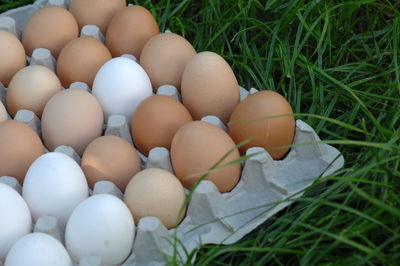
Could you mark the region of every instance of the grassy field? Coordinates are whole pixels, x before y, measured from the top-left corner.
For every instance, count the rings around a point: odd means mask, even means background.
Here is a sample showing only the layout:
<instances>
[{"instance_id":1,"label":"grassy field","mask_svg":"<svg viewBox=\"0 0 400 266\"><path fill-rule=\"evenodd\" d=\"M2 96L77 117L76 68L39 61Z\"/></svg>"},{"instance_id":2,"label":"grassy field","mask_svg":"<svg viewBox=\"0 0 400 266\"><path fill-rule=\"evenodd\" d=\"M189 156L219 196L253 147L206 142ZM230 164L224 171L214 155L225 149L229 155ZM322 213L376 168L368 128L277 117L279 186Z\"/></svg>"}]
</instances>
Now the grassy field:
<instances>
[{"instance_id":1,"label":"grassy field","mask_svg":"<svg viewBox=\"0 0 400 266\"><path fill-rule=\"evenodd\" d=\"M161 30L168 29L187 38L198 51L211 50L222 55L232 66L240 84L247 88L253 87L278 91L288 99L299 118L311 125L322 139L338 148L344 155L346 162L345 167L334 175L318 180L312 190L306 194L237 244L229 246L205 245L198 251L196 265L400 265L400 22L400 6L397 1L349 0L262 0L163 1L131 1L149 8L158 19ZM0 1L0 11L23 4L30 1Z\"/></svg>"}]
</instances>

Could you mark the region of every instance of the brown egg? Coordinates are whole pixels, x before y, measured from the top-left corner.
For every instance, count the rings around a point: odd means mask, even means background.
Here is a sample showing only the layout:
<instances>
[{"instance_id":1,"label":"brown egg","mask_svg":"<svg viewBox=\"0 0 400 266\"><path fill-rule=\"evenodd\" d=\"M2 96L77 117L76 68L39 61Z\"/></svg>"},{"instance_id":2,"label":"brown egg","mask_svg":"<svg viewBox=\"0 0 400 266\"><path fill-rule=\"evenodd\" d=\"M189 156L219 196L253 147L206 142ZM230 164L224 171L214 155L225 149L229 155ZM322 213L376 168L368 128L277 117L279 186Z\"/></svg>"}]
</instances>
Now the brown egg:
<instances>
[{"instance_id":1,"label":"brown egg","mask_svg":"<svg viewBox=\"0 0 400 266\"><path fill-rule=\"evenodd\" d=\"M39 48L44 48L49 49L52 55L56 58L64 46L71 40L78 37L79 31L77 22L70 12L63 8L54 6L50 6L42 9L33 14L31 18L28 21L23 32L22 41L28 55L31 56L34 49Z\"/></svg>"},{"instance_id":2,"label":"brown egg","mask_svg":"<svg viewBox=\"0 0 400 266\"><path fill-rule=\"evenodd\" d=\"M266 117L283 115L287 114L292 115L293 113L292 108L284 97L277 93L272 91L260 91L250 96L237 105L230 119L229 128L229 134L237 144L247 139L252 138L250 142L240 148L240 151L243 155L249 147L264 147L275 160L282 159L290 148L276 149L278 147L292 144L295 132L295 120L293 116L287 116L271 118Z\"/></svg>"},{"instance_id":3,"label":"brown egg","mask_svg":"<svg viewBox=\"0 0 400 266\"><path fill-rule=\"evenodd\" d=\"M24 109L32 111L40 118L42 115L43 109L52 96L63 89L59 80L55 73L43 66L37 65L33 66L29 66L22 69L15 75L11 81L7 91L7 107L10 114L14 117L19 110Z\"/></svg>"},{"instance_id":4,"label":"brown egg","mask_svg":"<svg viewBox=\"0 0 400 266\"><path fill-rule=\"evenodd\" d=\"M71 146L78 154L82 155L84 150L90 142L101 136L104 122L103 113L100 105L94 96L89 93L79 89L68 89L58 93L51 98L45 107L42 116L41 126L42 130L42 137L47 148L52 151L57 147L61 145Z\"/></svg>"},{"instance_id":5,"label":"brown egg","mask_svg":"<svg viewBox=\"0 0 400 266\"><path fill-rule=\"evenodd\" d=\"M212 167L225 155L231 150L233 150L218 166L223 166L238 159L240 157L238 149L234 148L235 144L226 132L219 128L211 124L200 121L195 121L186 124L178 130L173 139L171 146L171 162L176 175L181 181L186 188L191 189L195 183L204 173ZM236 163L229 166L222 168L210 173L205 179L211 181L216 185L220 192L227 192L233 189L239 180L241 172L241 167L240 163Z\"/></svg>"},{"instance_id":6,"label":"brown egg","mask_svg":"<svg viewBox=\"0 0 400 266\"><path fill-rule=\"evenodd\" d=\"M192 121L192 117L186 108L179 102L171 97L162 95L154 95L144 100L138 106L132 118L131 129L132 136L136 146L141 152L147 156L150 150L155 147L163 147L170 149L172 140L176 132L180 127L189 122Z\"/></svg>"},{"instance_id":7,"label":"brown egg","mask_svg":"<svg viewBox=\"0 0 400 266\"><path fill-rule=\"evenodd\" d=\"M99 41L93 38L86 37L82 37L70 41L61 51L57 63L57 73L64 87L68 88L71 83L79 81L84 82L91 88L94 79L99 69L108 61L112 58L111 54L107 48Z\"/></svg>"},{"instance_id":8,"label":"brown egg","mask_svg":"<svg viewBox=\"0 0 400 266\"><path fill-rule=\"evenodd\" d=\"M85 150L82 157L81 166L88 181L89 186L93 188L96 182L103 180L111 181L118 186L123 193L128 183L133 176L140 171L141 163L134 147L128 142L120 137L112 136L103 136L96 139L89 144Z\"/></svg>"},{"instance_id":9,"label":"brown egg","mask_svg":"<svg viewBox=\"0 0 400 266\"><path fill-rule=\"evenodd\" d=\"M35 133L33 129L21 122L13 120L8 120L0 123L0 176L11 176L17 178L21 185L22 184L26 173L31 164L40 156L44 154L44 148L39 136Z\"/></svg>"},{"instance_id":10,"label":"brown egg","mask_svg":"<svg viewBox=\"0 0 400 266\"><path fill-rule=\"evenodd\" d=\"M108 27L106 37L106 45L109 49L115 58L124 54L131 54L140 59L140 54L147 41L153 36L159 33L159 29L156 21L151 13L143 7L135 5L126 7L115 14Z\"/></svg>"},{"instance_id":11,"label":"brown egg","mask_svg":"<svg viewBox=\"0 0 400 266\"><path fill-rule=\"evenodd\" d=\"M0 29L0 81L3 85L7 87L11 79L14 75L17 72L21 69L26 66L25 50L20 41L12 34L6 31Z\"/></svg>"},{"instance_id":12,"label":"brown egg","mask_svg":"<svg viewBox=\"0 0 400 266\"><path fill-rule=\"evenodd\" d=\"M183 219L185 212L184 206L185 200L185 195L183 187L177 178L166 170L154 168L150 168L140 172L133 177L127 186L124 197L124 201L131 211L136 225L138 225L140 219L147 216L158 217L167 229L174 228Z\"/></svg>"},{"instance_id":13,"label":"brown egg","mask_svg":"<svg viewBox=\"0 0 400 266\"><path fill-rule=\"evenodd\" d=\"M97 25L104 35L106 33L107 27L115 13L123 9L126 5L126 1L124 0L73 0L70 5L69 9L77 21L80 29L86 25Z\"/></svg>"},{"instance_id":14,"label":"brown egg","mask_svg":"<svg viewBox=\"0 0 400 266\"><path fill-rule=\"evenodd\" d=\"M8 119L8 115L7 111L4 106L2 102L0 100L0 122L2 122Z\"/></svg>"},{"instance_id":15,"label":"brown egg","mask_svg":"<svg viewBox=\"0 0 400 266\"><path fill-rule=\"evenodd\" d=\"M164 33L153 36L145 45L140 56L140 63L141 65L149 76L153 86L153 90L155 91L162 85L168 84L173 85L180 90L183 71L187 63L196 53L195 49L193 47L185 38L173 33Z\"/></svg>"},{"instance_id":16,"label":"brown egg","mask_svg":"<svg viewBox=\"0 0 400 266\"><path fill-rule=\"evenodd\" d=\"M218 117L225 123L227 123L232 112L240 99L240 90L235 75L227 62L220 55L210 52L201 52L193 57L188 63L184 71L182 78L181 89L183 102L190 112L193 118L198 120L208 115L214 115Z\"/></svg>"}]
</instances>

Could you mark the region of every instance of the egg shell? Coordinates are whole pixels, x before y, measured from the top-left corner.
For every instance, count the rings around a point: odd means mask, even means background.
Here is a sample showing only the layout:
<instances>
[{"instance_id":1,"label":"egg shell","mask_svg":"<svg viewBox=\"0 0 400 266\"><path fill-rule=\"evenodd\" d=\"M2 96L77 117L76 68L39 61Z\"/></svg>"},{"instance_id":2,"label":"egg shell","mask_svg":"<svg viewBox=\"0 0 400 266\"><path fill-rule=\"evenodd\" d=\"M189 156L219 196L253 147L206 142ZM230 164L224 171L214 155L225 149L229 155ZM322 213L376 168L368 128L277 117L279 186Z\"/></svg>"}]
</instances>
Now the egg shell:
<instances>
[{"instance_id":1,"label":"egg shell","mask_svg":"<svg viewBox=\"0 0 400 266\"><path fill-rule=\"evenodd\" d=\"M78 262L83 258L87 256L97 256L101 258L103 265L120 265L128 256L132 249L135 233L135 225L131 214L128 208L121 200L114 196L105 194L99 194L90 197L77 206L73 212L66 226L65 237L65 242L67 249L75 261Z\"/></svg>"},{"instance_id":2,"label":"egg shell","mask_svg":"<svg viewBox=\"0 0 400 266\"><path fill-rule=\"evenodd\" d=\"M35 232L27 235L18 240L13 246L10 251L6 259L4 266L22 266L29 265L52 266L73 266L72 261L69 255L63 245L59 241L52 237L46 234L42 233Z\"/></svg>"},{"instance_id":3,"label":"egg shell","mask_svg":"<svg viewBox=\"0 0 400 266\"><path fill-rule=\"evenodd\" d=\"M126 1L124 0L73 0L70 5L69 10L75 18L78 23L80 29L86 25L94 25L98 26L104 35L111 20L116 13L121 10L126 6Z\"/></svg>"},{"instance_id":4,"label":"egg shell","mask_svg":"<svg viewBox=\"0 0 400 266\"><path fill-rule=\"evenodd\" d=\"M156 147L163 147L170 149L171 144L173 137L178 129L185 124L193 120L189 112L182 104L171 97L162 95L153 95L140 103L135 112L132 118L131 129L132 134L135 144L142 153L147 156L150 150Z\"/></svg>"},{"instance_id":5,"label":"egg shell","mask_svg":"<svg viewBox=\"0 0 400 266\"><path fill-rule=\"evenodd\" d=\"M0 122L2 122L8 119L8 114L6 109L1 101L0 102Z\"/></svg>"},{"instance_id":6,"label":"egg shell","mask_svg":"<svg viewBox=\"0 0 400 266\"><path fill-rule=\"evenodd\" d=\"M65 224L75 207L89 196L89 191L87 182L84 174L79 165L70 157L61 153L55 152L51 152L43 155L36 159L30 167L25 177L23 185L22 194L30 209L35 222L41 215L52 216L57 218Z\"/></svg>"},{"instance_id":7,"label":"egg shell","mask_svg":"<svg viewBox=\"0 0 400 266\"><path fill-rule=\"evenodd\" d=\"M132 178L127 187L125 192L124 201L131 211L137 225L142 217L151 216L159 218L166 228L173 228L177 226L184 216L185 212L185 193L182 185L176 177L166 170L154 168L150 168L142 171L137 174Z\"/></svg>"},{"instance_id":8,"label":"egg shell","mask_svg":"<svg viewBox=\"0 0 400 266\"><path fill-rule=\"evenodd\" d=\"M138 58L140 58L141 51L148 40L153 36L159 33L159 29L156 21L152 14L145 8L137 5L133 5L124 8L115 14L108 27L106 35L106 45L109 49L114 57L120 56L124 54L131 54Z\"/></svg>"},{"instance_id":9,"label":"egg shell","mask_svg":"<svg viewBox=\"0 0 400 266\"><path fill-rule=\"evenodd\" d=\"M240 158L239 152L230 136L221 129L208 123L200 121L193 121L182 126L176 133L172 141L171 148L171 162L176 175L181 181L186 188L191 189L197 180L207 171L212 167L225 155L231 150L233 151L218 165L222 166ZM214 171L208 174L205 179L213 182L218 188L220 192L227 192L233 189L239 180L241 172L241 167L240 163L236 163Z\"/></svg>"},{"instance_id":10,"label":"egg shell","mask_svg":"<svg viewBox=\"0 0 400 266\"><path fill-rule=\"evenodd\" d=\"M60 92L53 96L46 105L42 115L41 126L43 139L47 148L52 151L58 146L63 145L67 145L73 147L78 154L82 155L84 150L89 143L102 135L104 119L101 107L96 98L89 93L79 89L69 89Z\"/></svg>"},{"instance_id":11,"label":"egg shell","mask_svg":"<svg viewBox=\"0 0 400 266\"><path fill-rule=\"evenodd\" d=\"M9 83L14 74L24 67L26 66L25 50L23 46L19 40L16 36L4 30L0 30L0 82L7 87Z\"/></svg>"},{"instance_id":12,"label":"egg shell","mask_svg":"<svg viewBox=\"0 0 400 266\"><path fill-rule=\"evenodd\" d=\"M118 186L121 191L125 191L126 186L133 176L140 171L141 165L140 159L137 154L135 148L125 140L116 136L103 136L96 139L89 144L85 150L82 157L81 166L87 178L90 187L92 188L96 182L103 180L107 180L111 181Z\"/></svg>"},{"instance_id":13,"label":"egg shell","mask_svg":"<svg viewBox=\"0 0 400 266\"><path fill-rule=\"evenodd\" d=\"M93 38L85 37L81 37L68 42L61 51L57 61L57 73L64 87L68 88L72 83L77 81L86 83L90 88L92 85L95 77L99 69L108 61L112 58L111 54L107 48L99 41Z\"/></svg>"},{"instance_id":14,"label":"egg shell","mask_svg":"<svg viewBox=\"0 0 400 266\"><path fill-rule=\"evenodd\" d=\"M92 92L103 108L104 114L107 120L111 114L120 114L126 117L127 121L131 121L132 114L133 114L137 107L144 99L153 95L151 83L147 74L139 64L129 58L119 57L109 61L100 68L94 80Z\"/></svg>"},{"instance_id":15,"label":"egg shell","mask_svg":"<svg viewBox=\"0 0 400 266\"><path fill-rule=\"evenodd\" d=\"M195 120L199 120L203 117L209 115L214 115L218 117L226 124L233 110L240 100L240 90L235 75L227 62L222 57L215 53L211 52L201 52L193 57L187 64L183 73L181 87L183 103L188 109Z\"/></svg>"},{"instance_id":16,"label":"egg shell","mask_svg":"<svg viewBox=\"0 0 400 266\"><path fill-rule=\"evenodd\" d=\"M56 59L62 49L69 41L78 37L79 33L78 25L75 19L69 11L61 7L51 6L39 10L35 13L32 16L27 23L23 32L22 38L22 42L26 50L27 55L31 56L34 49L39 48L48 48Z\"/></svg>"},{"instance_id":17,"label":"egg shell","mask_svg":"<svg viewBox=\"0 0 400 266\"><path fill-rule=\"evenodd\" d=\"M33 162L35 160L44 153L44 150L42 142L38 135L35 133L33 129L21 122L13 120L8 120L0 123L0 176L11 176L17 178L22 185L26 173L29 167Z\"/></svg>"},{"instance_id":18,"label":"egg shell","mask_svg":"<svg viewBox=\"0 0 400 266\"><path fill-rule=\"evenodd\" d=\"M0 212L2 216L0 220L0 261L5 258L10 249L15 242L20 238L25 235L30 233L32 229L32 220L30 212L28 207L26 203L20 195L14 189L7 185L0 183Z\"/></svg>"},{"instance_id":19,"label":"egg shell","mask_svg":"<svg viewBox=\"0 0 400 266\"><path fill-rule=\"evenodd\" d=\"M15 74L10 83L7 92L7 108L11 115L14 117L19 110L24 109L34 112L36 116L41 117L44 107L51 97L62 90L63 88L56 74L46 67L37 65L35 66L29 66L22 69Z\"/></svg>"},{"instance_id":20,"label":"egg shell","mask_svg":"<svg viewBox=\"0 0 400 266\"><path fill-rule=\"evenodd\" d=\"M144 47L140 56L140 64L145 70L151 80L154 91L161 86L167 84L173 85L180 91L182 75L187 63L196 53L196 51L190 43L185 38L173 33L163 33L154 36L148 41Z\"/></svg>"},{"instance_id":21,"label":"egg shell","mask_svg":"<svg viewBox=\"0 0 400 266\"><path fill-rule=\"evenodd\" d=\"M260 91L251 95L237 105L230 118L229 129L228 133L237 144L247 139L251 139L250 142L240 147L241 154L244 154L249 147L263 147L269 152L273 159L282 159L290 148L286 147L278 150L277 147L291 145L295 134L295 120L293 114L292 108L285 98L278 93L271 91ZM280 115L290 115L281 117L267 118Z\"/></svg>"}]
</instances>

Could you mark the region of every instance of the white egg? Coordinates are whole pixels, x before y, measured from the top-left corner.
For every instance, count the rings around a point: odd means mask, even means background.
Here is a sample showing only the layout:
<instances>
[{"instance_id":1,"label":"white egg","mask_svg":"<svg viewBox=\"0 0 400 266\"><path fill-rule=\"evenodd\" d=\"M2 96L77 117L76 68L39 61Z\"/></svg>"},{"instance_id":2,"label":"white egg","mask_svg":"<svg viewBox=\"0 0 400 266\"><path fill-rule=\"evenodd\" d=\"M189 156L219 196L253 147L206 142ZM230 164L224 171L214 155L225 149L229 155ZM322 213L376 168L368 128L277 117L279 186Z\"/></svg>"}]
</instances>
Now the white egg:
<instances>
[{"instance_id":1,"label":"white egg","mask_svg":"<svg viewBox=\"0 0 400 266\"><path fill-rule=\"evenodd\" d=\"M93 85L92 92L102 106L106 119L113 114L119 114L124 115L127 119L127 121L131 121L131 117L137 106L139 104L146 98L153 94L151 82L145 70L137 63L133 60L123 57L118 57L109 61L101 67L96 76Z\"/></svg>"},{"instance_id":2,"label":"white egg","mask_svg":"<svg viewBox=\"0 0 400 266\"><path fill-rule=\"evenodd\" d=\"M118 265L125 261L132 249L135 232L135 225L131 213L126 205L117 197L107 194L97 194L87 199L77 206L71 215L66 226L65 237L65 243L68 251L72 258L77 262L82 258L89 255L94 255L100 257L104 265Z\"/></svg>"},{"instance_id":3,"label":"white egg","mask_svg":"<svg viewBox=\"0 0 400 266\"><path fill-rule=\"evenodd\" d=\"M27 205L19 193L9 186L2 183L0 183L0 252L0 262L4 259L12 246L19 238L30 233L32 229L32 221L30 212Z\"/></svg>"},{"instance_id":4,"label":"white egg","mask_svg":"<svg viewBox=\"0 0 400 266\"><path fill-rule=\"evenodd\" d=\"M26 175L24 181L22 194L30 209L35 222L42 215L54 216L65 224L73 210L76 206L88 197L89 191L87 181L83 172L78 164L71 158L64 154L56 152L51 152L41 156L33 162Z\"/></svg>"},{"instance_id":5,"label":"white egg","mask_svg":"<svg viewBox=\"0 0 400 266\"><path fill-rule=\"evenodd\" d=\"M43 233L33 233L25 236L18 240L12 247L7 257L5 262L5 266L25 266L29 265L46 266L72 266L73 264L71 259L64 246L57 240L51 236Z\"/></svg>"}]
</instances>

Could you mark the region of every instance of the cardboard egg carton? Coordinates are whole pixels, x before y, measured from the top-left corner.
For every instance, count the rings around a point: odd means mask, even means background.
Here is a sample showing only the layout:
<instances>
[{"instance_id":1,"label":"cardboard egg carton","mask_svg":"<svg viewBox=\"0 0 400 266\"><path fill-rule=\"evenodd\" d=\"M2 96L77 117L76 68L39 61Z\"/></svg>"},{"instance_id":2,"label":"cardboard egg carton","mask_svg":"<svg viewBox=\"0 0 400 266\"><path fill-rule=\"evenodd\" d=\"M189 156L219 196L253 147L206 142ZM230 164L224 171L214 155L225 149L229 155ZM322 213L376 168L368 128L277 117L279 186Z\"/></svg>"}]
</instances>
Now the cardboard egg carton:
<instances>
[{"instance_id":1,"label":"cardboard egg carton","mask_svg":"<svg viewBox=\"0 0 400 266\"><path fill-rule=\"evenodd\" d=\"M317 178L329 175L343 167L344 159L338 150L331 146L322 143L313 129L303 121L297 120L293 147L282 161L274 161L263 148L250 148L246 154L250 156L243 164L243 169L240 181L232 191L227 193L220 193L213 183L204 179L192 194L185 217L176 229L167 230L157 217L148 217L142 218L136 228L135 239L131 256L121 265L164 265L171 257L176 249L179 259L186 262L186 254L196 249L202 244L231 244L238 241L272 216L292 203L294 199L301 196L304 192ZM67 7L71 0L38 0L34 4L8 11L0 15L0 29L6 29L19 37L29 17L39 9L49 5ZM138 152L143 168L161 168L173 173L169 150L158 147L151 150L148 157ZM123 138L132 144L129 122L121 115L111 115L104 127L104 135L115 135ZM39 218L34 227L34 231L48 233L64 244L64 234L65 226L54 217L44 216ZM28 60L30 65L44 65L55 72L56 61L47 49L40 48L35 50ZM30 110L20 110L14 118L25 123L41 136L40 121ZM109 193L123 200L123 194L111 181L101 181L96 184L91 194ZM104 43L104 37L96 26L88 25L81 29L81 36L92 37ZM164 85L157 89L157 94L167 95L181 102L181 96L176 88L170 85ZM80 164L81 157L69 146L59 146L54 150L68 155ZM82 258L78 265L85 266L102 266L101 258L93 256ZM21 186L14 177L0 177L0 181L9 185L21 194ZM216 116L207 116L201 120L215 125L226 131L227 127ZM248 91L240 86L240 101L244 100L248 95L258 92L254 87ZM83 82L74 82L69 88L77 88L90 92L89 87ZM6 88L0 83L0 100L5 103ZM133 60L138 61L133 55L123 55Z\"/></svg>"}]
</instances>

